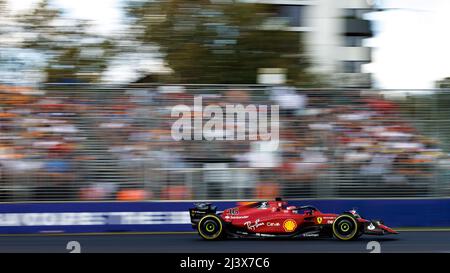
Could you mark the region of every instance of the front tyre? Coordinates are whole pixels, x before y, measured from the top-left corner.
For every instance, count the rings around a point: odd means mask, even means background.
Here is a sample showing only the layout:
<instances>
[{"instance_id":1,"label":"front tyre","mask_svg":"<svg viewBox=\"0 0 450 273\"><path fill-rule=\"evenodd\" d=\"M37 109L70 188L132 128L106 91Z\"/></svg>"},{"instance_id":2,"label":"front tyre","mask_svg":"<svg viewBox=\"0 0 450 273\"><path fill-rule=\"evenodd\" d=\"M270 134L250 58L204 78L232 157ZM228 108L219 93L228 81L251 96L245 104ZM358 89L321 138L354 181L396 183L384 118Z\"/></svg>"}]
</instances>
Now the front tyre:
<instances>
[{"instance_id":1,"label":"front tyre","mask_svg":"<svg viewBox=\"0 0 450 273\"><path fill-rule=\"evenodd\" d=\"M222 221L218 216L210 214L211 215L207 215L200 219L198 223L197 228L199 234L203 239L210 240L217 240L221 239L225 237L225 234Z\"/></svg>"},{"instance_id":2,"label":"front tyre","mask_svg":"<svg viewBox=\"0 0 450 273\"><path fill-rule=\"evenodd\" d=\"M347 214L343 214L343 215L338 216L333 223L332 227L333 233L333 234L337 239L346 241L355 239L359 237L360 235L359 226L355 218Z\"/></svg>"}]
</instances>

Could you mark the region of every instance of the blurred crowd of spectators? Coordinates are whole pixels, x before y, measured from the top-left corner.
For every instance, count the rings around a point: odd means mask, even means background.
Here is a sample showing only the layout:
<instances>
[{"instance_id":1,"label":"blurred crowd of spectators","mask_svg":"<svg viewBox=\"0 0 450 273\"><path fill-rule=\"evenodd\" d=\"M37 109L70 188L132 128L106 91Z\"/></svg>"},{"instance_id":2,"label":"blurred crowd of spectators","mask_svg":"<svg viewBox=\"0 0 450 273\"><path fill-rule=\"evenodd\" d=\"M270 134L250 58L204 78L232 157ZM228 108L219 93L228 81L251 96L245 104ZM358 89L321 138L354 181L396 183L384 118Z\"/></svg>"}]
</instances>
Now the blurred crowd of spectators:
<instances>
[{"instance_id":1,"label":"blurred crowd of spectators","mask_svg":"<svg viewBox=\"0 0 450 273\"><path fill-rule=\"evenodd\" d=\"M220 87L164 86L109 88L83 87L74 86L43 91L20 87L0 86L0 199L5 200L91 200L114 199L120 200L268 198L275 196L291 198L349 196L389 196L393 195L426 196L435 190L439 163L448 162L448 156L440 149L437 139L431 138L418 131L396 103L386 100L379 93L358 91L300 90L285 86L245 88ZM172 107L182 104L192 107L192 117L203 114L193 105L195 96L202 96L204 106L214 104L224 107L228 104L280 105L280 141L277 149L271 149L272 142L243 140L223 141L175 141L171 135L172 124L177 119L171 116ZM233 127L246 125L225 123L223 135Z\"/></svg>"}]
</instances>

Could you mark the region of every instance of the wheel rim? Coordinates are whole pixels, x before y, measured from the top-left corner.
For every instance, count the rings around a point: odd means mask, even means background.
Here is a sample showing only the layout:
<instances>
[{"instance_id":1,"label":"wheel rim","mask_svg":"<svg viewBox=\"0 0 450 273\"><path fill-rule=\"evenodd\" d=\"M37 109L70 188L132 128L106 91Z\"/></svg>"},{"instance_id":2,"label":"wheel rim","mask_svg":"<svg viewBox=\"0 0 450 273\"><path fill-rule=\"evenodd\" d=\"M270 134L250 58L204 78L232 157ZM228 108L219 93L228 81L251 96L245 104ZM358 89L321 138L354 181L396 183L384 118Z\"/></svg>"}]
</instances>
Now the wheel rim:
<instances>
[{"instance_id":1,"label":"wheel rim","mask_svg":"<svg viewBox=\"0 0 450 273\"><path fill-rule=\"evenodd\" d=\"M333 228L334 233L339 239L344 240L348 240L354 238L358 230L356 222L354 219L348 216L342 216L337 219L336 218Z\"/></svg>"},{"instance_id":2,"label":"wheel rim","mask_svg":"<svg viewBox=\"0 0 450 273\"><path fill-rule=\"evenodd\" d=\"M203 223L203 227L206 234L211 235L213 235L216 231L217 233L218 227L217 223L213 220L212 219L208 219Z\"/></svg>"},{"instance_id":3,"label":"wheel rim","mask_svg":"<svg viewBox=\"0 0 450 273\"><path fill-rule=\"evenodd\" d=\"M213 216L209 216L202 219L199 224L199 228L198 230L201 236L206 239L215 239L220 236L222 229L222 225L220 221L220 219L215 219L218 217Z\"/></svg>"},{"instance_id":4,"label":"wheel rim","mask_svg":"<svg viewBox=\"0 0 450 273\"><path fill-rule=\"evenodd\" d=\"M343 223L342 225L341 223L341 230L345 232L347 232L348 231L350 227L347 223Z\"/></svg>"},{"instance_id":5,"label":"wheel rim","mask_svg":"<svg viewBox=\"0 0 450 273\"><path fill-rule=\"evenodd\" d=\"M351 234L351 230L353 227L352 223L351 222L347 220L344 220L339 223L339 227L340 233L344 234L342 235L347 235Z\"/></svg>"},{"instance_id":6,"label":"wheel rim","mask_svg":"<svg viewBox=\"0 0 450 273\"><path fill-rule=\"evenodd\" d=\"M215 228L215 225L212 223L207 223L205 226L206 231L209 232L213 232Z\"/></svg>"}]
</instances>

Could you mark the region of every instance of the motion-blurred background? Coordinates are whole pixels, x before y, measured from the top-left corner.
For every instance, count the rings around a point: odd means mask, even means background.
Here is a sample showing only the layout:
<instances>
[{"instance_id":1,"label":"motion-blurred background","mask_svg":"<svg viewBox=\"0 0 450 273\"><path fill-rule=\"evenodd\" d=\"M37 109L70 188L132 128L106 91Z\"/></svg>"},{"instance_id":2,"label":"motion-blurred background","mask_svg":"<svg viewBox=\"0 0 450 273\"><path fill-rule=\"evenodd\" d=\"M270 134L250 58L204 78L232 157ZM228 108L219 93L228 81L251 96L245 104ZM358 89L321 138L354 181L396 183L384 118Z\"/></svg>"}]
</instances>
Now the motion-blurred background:
<instances>
[{"instance_id":1,"label":"motion-blurred background","mask_svg":"<svg viewBox=\"0 0 450 273\"><path fill-rule=\"evenodd\" d=\"M304 1L160 0L134 1L130 0L68 1L60 0L12 1L0 0L0 201L73 200L138 200L259 199L280 196L287 198L396 197L442 197L450 195L450 124L449 95L448 42L445 38L445 11L450 9L445 1L308 0ZM195 96L203 96L203 105L250 104L280 106L280 144L277 150L268 149L269 143L262 141L175 141L171 135L171 126L176 119L170 116L172 107L181 104L192 106ZM230 128L244 124L226 124L223 134ZM193 117L199 114L194 108Z\"/></svg>"}]
</instances>

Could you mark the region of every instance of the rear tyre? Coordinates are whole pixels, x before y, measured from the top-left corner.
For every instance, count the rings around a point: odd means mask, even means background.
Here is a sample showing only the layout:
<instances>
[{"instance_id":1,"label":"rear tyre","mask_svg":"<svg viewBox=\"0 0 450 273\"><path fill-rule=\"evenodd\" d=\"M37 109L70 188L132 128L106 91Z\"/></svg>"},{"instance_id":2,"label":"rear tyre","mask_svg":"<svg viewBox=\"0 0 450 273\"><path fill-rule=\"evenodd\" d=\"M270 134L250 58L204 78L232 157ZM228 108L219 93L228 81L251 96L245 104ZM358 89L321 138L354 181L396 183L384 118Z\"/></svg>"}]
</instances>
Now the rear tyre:
<instances>
[{"instance_id":1,"label":"rear tyre","mask_svg":"<svg viewBox=\"0 0 450 273\"><path fill-rule=\"evenodd\" d=\"M361 234L360 233L359 226L355 218L347 214L343 214L343 215L338 216L333 223L332 227L333 233L333 234L337 239L345 241L357 239Z\"/></svg>"},{"instance_id":2,"label":"rear tyre","mask_svg":"<svg viewBox=\"0 0 450 273\"><path fill-rule=\"evenodd\" d=\"M197 228L199 234L203 239L210 240L219 240L224 238L225 234L222 221L218 216L210 214L211 215L207 215L200 219L198 223Z\"/></svg>"}]
</instances>

